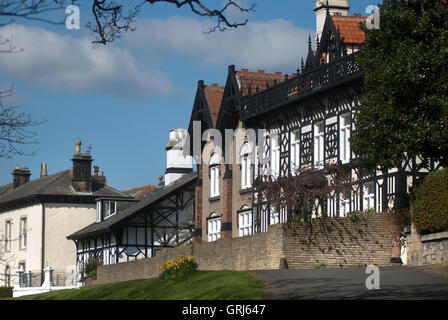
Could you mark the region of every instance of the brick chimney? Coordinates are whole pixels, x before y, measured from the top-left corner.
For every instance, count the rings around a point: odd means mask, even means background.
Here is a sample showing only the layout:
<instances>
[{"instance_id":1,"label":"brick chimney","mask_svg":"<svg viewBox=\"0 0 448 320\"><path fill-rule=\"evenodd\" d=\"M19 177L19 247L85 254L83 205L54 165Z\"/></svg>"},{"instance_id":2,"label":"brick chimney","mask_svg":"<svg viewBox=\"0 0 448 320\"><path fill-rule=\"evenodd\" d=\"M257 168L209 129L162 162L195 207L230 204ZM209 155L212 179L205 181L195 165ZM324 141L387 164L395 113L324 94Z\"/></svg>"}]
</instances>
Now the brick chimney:
<instances>
[{"instance_id":1,"label":"brick chimney","mask_svg":"<svg viewBox=\"0 0 448 320\"><path fill-rule=\"evenodd\" d=\"M103 173L103 171L99 171L99 168L101 168L97 165L95 165L93 166L94 170L94 175L92 177L93 180L103 185L106 185L106 178Z\"/></svg>"},{"instance_id":2,"label":"brick chimney","mask_svg":"<svg viewBox=\"0 0 448 320\"><path fill-rule=\"evenodd\" d=\"M12 174L13 176L13 187L14 189L30 181L30 177L31 175L30 170L26 167L22 168L18 167L16 167L13 172Z\"/></svg>"},{"instance_id":3,"label":"brick chimney","mask_svg":"<svg viewBox=\"0 0 448 320\"><path fill-rule=\"evenodd\" d=\"M92 186L91 165L93 160L90 154L90 151L88 151L84 154L81 153L81 141L77 140L75 143L75 152L72 159L73 163L73 176L72 181L75 191L82 192L92 192Z\"/></svg>"}]
</instances>

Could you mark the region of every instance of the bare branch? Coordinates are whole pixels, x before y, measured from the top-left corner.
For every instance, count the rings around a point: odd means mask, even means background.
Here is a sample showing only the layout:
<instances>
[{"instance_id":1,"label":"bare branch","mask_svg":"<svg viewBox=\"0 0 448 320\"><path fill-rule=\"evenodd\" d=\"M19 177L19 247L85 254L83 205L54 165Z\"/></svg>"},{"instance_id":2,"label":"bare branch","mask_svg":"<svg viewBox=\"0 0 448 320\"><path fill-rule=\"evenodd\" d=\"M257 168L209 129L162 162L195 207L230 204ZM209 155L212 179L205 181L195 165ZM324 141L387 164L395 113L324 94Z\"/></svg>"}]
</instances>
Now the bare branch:
<instances>
[{"instance_id":1,"label":"bare branch","mask_svg":"<svg viewBox=\"0 0 448 320\"><path fill-rule=\"evenodd\" d=\"M33 120L31 114L21 113L17 113L18 106L12 106L6 107L1 100L13 94L13 87L4 91L0 91L0 157L10 157L14 154L21 155L33 155L34 153L25 153L20 147L21 145L36 144L39 142L33 138L37 136L37 132L28 130L32 127L45 123L47 120Z\"/></svg>"},{"instance_id":2,"label":"bare branch","mask_svg":"<svg viewBox=\"0 0 448 320\"><path fill-rule=\"evenodd\" d=\"M248 21L247 19L241 22L230 22L226 15L226 11L231 8L235 8L241 12L248 13L255 10L255 3L247 8L241 6L236 2L232 0L227 0L221 9L211 9L200 0L186 0L182 1L174 0L145 0L129 11L127 15L123 15L123 5L114 1L100 0L93 0L92 11L94 18L94 23L89 23L88 26L97 37L95 43L106 44L113 41L121 36L122 32L132 31L136 30L131 25L140 12L141 8L144 4L155 4L161 2L170 3L174 5L178 8L187 7L195 14L199 16L206 17L217 20L216 25L210 29L207 33L215 32L216 30L223 31L246 25Z\"/></svg>"},{"instance_id":3,"label":"bare branch","mask_svg":"<svg viewBox=\"0 0 448 320\"><path fill-rule=\"evenodd\" d=\"M65 10L66 4L69 1L63 0L0 0L0 16L9 20L5 22L0 21L0 27L12 23L14 23L17 18L23 19L43 22L58 25L64 24L65 18L60 21L57 21L41 17L43 14L60 10Z\"/></svg>"}]
</instances>

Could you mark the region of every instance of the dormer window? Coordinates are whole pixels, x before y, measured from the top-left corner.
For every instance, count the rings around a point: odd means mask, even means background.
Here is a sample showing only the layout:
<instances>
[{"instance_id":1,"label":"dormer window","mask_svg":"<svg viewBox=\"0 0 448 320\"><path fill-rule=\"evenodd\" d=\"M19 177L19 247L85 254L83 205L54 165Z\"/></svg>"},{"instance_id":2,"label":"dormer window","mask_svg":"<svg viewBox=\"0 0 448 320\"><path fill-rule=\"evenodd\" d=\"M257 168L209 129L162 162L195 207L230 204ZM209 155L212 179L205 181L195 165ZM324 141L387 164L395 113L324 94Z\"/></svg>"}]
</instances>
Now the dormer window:
<instances>
[{"instance_id":1,"label":"dormer window","mask_svg":"<svg viewBox=\"0 0 448 320\"><path fill-rule=\"evenodd\" d=\"M117 205L116 201L103 200L97 202L97 222L100 222L108 218L113 215L117 212Z\"/></svg>"}]
</instances>

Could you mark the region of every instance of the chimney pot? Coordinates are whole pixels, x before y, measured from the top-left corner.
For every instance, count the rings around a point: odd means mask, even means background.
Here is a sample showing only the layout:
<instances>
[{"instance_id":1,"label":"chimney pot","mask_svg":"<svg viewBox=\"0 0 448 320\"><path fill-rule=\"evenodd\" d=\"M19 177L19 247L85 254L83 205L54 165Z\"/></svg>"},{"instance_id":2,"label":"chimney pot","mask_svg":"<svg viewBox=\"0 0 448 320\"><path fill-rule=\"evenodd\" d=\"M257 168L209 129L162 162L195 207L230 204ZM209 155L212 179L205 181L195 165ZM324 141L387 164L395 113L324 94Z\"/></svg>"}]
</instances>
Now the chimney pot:
<instances>
[{"instance_id":1,"label":"chimney pot","mask_svg":"<svg viewBox=\"0 0 448 320\"><path fill-rule=\"evenodd\" d=\"M77 140L75 142L75 153L81 153L81 141Z\"/></svg>"},{"instance_id":2,"label":"chimney pot","mask_svg":"<svg viewBox=\"0 0 448 320\"><path fill-rule=\"evenodd\" d=\"M94 167L94 176L98 176L99 168L100 167L96 165L92 166Z\"/></svg>"},{"instance_id":3,"label":"chimney pot","mask_svg":"<svg viewBox=\"0 0 448 320\"><path fill-rule=\"evenodd\" d=\"M40 177L44 177L48 175L47 170L47 164L45 163L41 163L41 172Z\"/></svg>"}]
</instances>

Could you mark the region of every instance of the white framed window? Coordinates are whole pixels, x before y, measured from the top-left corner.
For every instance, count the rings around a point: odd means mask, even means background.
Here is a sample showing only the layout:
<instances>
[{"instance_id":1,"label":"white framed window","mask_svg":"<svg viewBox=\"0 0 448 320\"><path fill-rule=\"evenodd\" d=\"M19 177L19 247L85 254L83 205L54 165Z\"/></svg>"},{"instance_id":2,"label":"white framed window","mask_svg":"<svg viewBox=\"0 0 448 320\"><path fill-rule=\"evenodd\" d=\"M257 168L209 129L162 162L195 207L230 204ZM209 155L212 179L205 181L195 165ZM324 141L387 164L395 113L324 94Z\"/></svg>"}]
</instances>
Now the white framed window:
<instances>
[{"instance_id":1,"label":"white framed window","mask_svg":"<svg viewBox=\"0 0 448 320\"><path fill-rule=\"evenodd\" d=\"M218 153L214 153L211 158L210 161L210 196L212 197L216 197L220 195L219 184L219 169L220 161Z\"/></svg>"},{"instance_id":2,"label":"white framed window","mask_svg":"<svg viewBox=\"0 0 448 320\"><path fill-rule=\"evenodd\" d=\"M258 154L259 150L259 146L256 146L255 150L254 159L254 180L257 176L258 178L259 164L259 158Z\"/></svg>"},{"instance_id":3,"label":"white framed window","mask_svg":"<svg viewBox=\"0 0 448 320\"><path fill-rule=\"evenodd\" d=\"M26 217L22 217L21 219L20 217L20 249L26 249L27 245L27 219Z\"/></svg>"},{"instance_id":4,"label":"white framed window","mask_svg":"<svg viewBox=\"0 0 448 320\"><path fill-rule=\"evenodd\" d=\"M251 148L249 144L245 143L242 148L240 153L241 161L241 189L247 189L251 187L252 186L251 179L251 162L250 158L251 154Z\"/></svg>"},{"instance_id":5,"label":"white framed window","mask_svg":"<svg viewBox=\"0 0 448 320\"><path fill-rule=\"evenodd\" d=\"M279 138L278 134L274 134L271 138L271 174L275 180L279 175L280 167L280 151Z\"/></svg>"},{"instance_id":6,"label":"white framed window","mask_svg":"<svg viewBox=\"0 0 448 320\"><path fill-rule=\"evenodd\" d=\"M102 205L101 201L97 201L97 222L101 222L102 220L102 212L101 207L102 207L101 203Z\"/></svg>"},{"instance_id":7,"label":"white framed window","mask_svg":"<svg viewBox=\"0 0 448 320\"><path fill-rule=\"evenodd\" d=\"M291 172L294 173L299 168L300 164L300 129L293 132L291 132L291 151L290 155L291 159L290 158L291 168Z\"/></svg>"},{"instance_id":8,"label":"white framed window","mask_svg":"<svg viewBox=\"0 0 448 320\"><path fill-rule=\"evenodd\" d=\"M238 216L238 221L239 235L240 237L250 235L252 235L252 212L253 211L249 210L248 211L244 211L239 213Z\"/></svg>"},{"instance_id":9,"label":"white framed window","mask_svg":"<svg viewBox=\"0 0 448 320\"><path fill-rule=\"evenodd\" d=\"M115 201L103 201L101 205L102 212L102 216L103 220L108 218L116 213L116 210L117 206Z\"/></svg>"},{"instance_id":10,"label":"white framed window","mask_svg":"<svg viewBox=\"0 0 448 320\"><path fill-rule=\"evenodd\" d=\"M374 182L370 182L363 185L363 207L364 211L371 210L375 210L375 186Z\"/></svg>"},{"instance_id":11,"label":"white framed window","mask_svg":"<svg viewBox=\"0 0 448 320\"><path fill-rule=\"evenodd\" d=\"M5 251L9 252L10 250L11 252L11 230L12 224L11 220L7 220L5 224Z\"/></svg>"},{"instance_id":12,"label":"white framed window","mask_svg":"<svg viewBox=\"0 0 448 320\"><path fill-rule=\"evenodd\" d=\"M276 211L274 207L271 207L270 210L270 225L274 225L279 223L280 221L280 215L278 211Z\"/></svg>"},{"instance_id":13,"label":"white framed window","mask_svg":"<svg viewBox=\"0 0 448 320\"><path fill-rule=\"evenodd\" d=\"M339 216L342 217L346 217L349 212L350 212L350 207L351 195L350 193L346 194L347 195L341 194L339 196Z\"/></svg>"},{"instance_id":14,"label":"white framed window","mask_svg":"<svg viewBox=\"0 0 448 320\"><path fill-rule=\"evenodd\" d=\"M325 126L324 121L322 121L314 124L314 160L315 166L319 168L323 166L324 162L324 142Z\"/></svg>"},{"instance_id":15,"label":"white framed window","mask_svg":"<svg viewBox=\"0 0 448 320\"><path fill-rule=\"evenodd\" d=\"M343 164L348 163L350 160L351 151L350 146L351 123L351 115L349 112L348 114L342 115L340 117L340 130L339 135L340 139L339 143L340 147L340 159Z\"/></svg>"},{"instance_id":16,"label":"white framed window","mask_svg":"<svg viewBox=\"0 0 448 320\"><path fill-rule=\"evenodd\" d=\"M211 213L210 218L208 220L208 242L212 242L217 240L220 239L221 225L221 217L217 217L215 213Z\"/></svg>"}]
</instances>

